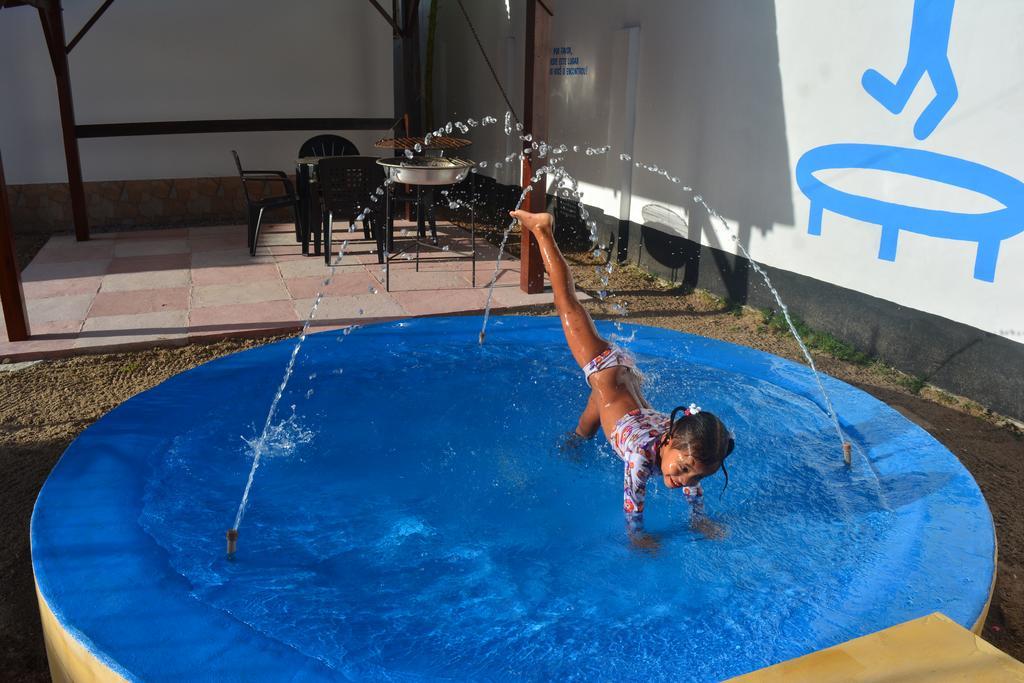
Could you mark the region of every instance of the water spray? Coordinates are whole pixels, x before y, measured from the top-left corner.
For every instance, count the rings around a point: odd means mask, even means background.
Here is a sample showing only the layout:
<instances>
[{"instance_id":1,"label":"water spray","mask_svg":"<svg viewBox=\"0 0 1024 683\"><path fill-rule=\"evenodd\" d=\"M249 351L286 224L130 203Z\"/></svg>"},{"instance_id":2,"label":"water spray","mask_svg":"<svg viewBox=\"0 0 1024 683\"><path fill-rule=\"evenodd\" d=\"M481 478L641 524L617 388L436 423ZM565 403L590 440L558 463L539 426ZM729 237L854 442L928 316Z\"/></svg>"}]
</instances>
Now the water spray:
<instances>
[{"instance_id":1,"label":"water spray","mask_svg":"<svg viewBox=\"0 0 1024 683\"><path fill-rule=\"evenodd\" d=\"M797 342L815 378L825 403L826 412L833 423L842 446L844 463L849 467L852 462L852 445L846 439L839 422L838 416L824 387L812 357L790 317L788 309L771 282L767 273L749 254L723 216L710 207L700 194L694 194L692 199L704 207L710 219L717 219L756 273L762 277L779 305L790 331ZM570 178L573 185L573 195L580 202L580 215L590 229L592 244L597 245L597 225L589 217L581 201L581 194L576 189L578 183L552 160L531 179L535 183L544 172L553 170L557 172L559 181L563 177ZM684 191L694 192L693 188L682 184L679 178L670 174L669 170L635 160L628 154L619 154L620 160L626 162L633 161L634 165L664 178L673 184L680 185ZM482 327L478 343L483 344L490 311L491 298L503 250L509 234L517 221L513 220L505 230L498 255L498 265L492 278ZM611 145L598 148L588 147L585 151L587 156L605 155L611 151ZM514 209L520 208L527 194L534 188L527 184ZM512 135L510 112L506 115L505 136ZM569 148L561 146L550 148L553 156L567 152ZM509 161L517 155L521 161L532 150L524 148L523 153L510 155L505 161ZM579 152L580 148L574 145L571 151ZM540 143L534 141L533 148L537 149ZM527 140L528 135L520 135L520 139ZM550 145L543 140L545 151ZM517 125L516 130L522 130L521 125Z\"/></svg>"},{"instance_id":2,"label":"water spray","mask_svg":"<svg viewBox=\"0 0 1024 683\"><path fill-rule=\"evenodd\" d=\"M307 336L309 328L316 314L325 292L333 279L343 258L349 241L343 240L336 260L331 263L329 276L324 280L324 286L317 295L302 327L296 344L292 350L281 382L272 401L261 433L253 446L253 460L242 495L233 526L226 532L228 558L233 558L237 548L238 531L246 510L256 471L267 448L267 442L272 429L278 406L294 370L298 354ZM358 219L362 220L366 214L365 209ZM330 251L331 244L325 246ZM354 231L354 225L348 229Z\"/></svg>"}]
</instances>

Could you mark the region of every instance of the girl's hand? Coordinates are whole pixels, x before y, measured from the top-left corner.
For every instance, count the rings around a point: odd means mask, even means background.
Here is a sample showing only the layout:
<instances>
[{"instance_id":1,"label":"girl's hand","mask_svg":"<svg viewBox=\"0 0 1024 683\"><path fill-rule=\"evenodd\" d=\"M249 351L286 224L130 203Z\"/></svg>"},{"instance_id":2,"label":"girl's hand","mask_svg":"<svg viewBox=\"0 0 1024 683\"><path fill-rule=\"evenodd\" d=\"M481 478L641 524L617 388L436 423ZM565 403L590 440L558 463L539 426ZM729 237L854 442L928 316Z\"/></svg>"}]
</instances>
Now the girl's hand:
<instances>
[{"instance_id":1,"label":"girl's hand","mask_svg":"<svg viewBox=\"0 0 1024 683\"><path fill-rule=\"evenodd\" d=\"M652 554L656 554L660 549L661 543L657 536L643 532L630 534L631 545L636 549Z\"/></svg>"},{"instance_id":2,"label":"girl's hand","mask_svg":"<svg viewBox=\"0 0 1024 683\"><path fill-rule=\"evenodd\" d=\"M712 540L721 540L728 536L728 532L727 527L713 521L707 517L703 516L696 516L691 521L691 529L700 533L707 539Z\"/></svg>"},{"instance_id":3,"label":"girl's hand","mask_svg":"<svg viewBox=\"0 0 1024 683\"><path fill-rule=\"evenodd\" d=\"M553 216L549 213L532 213L521 210L510 211L510 216L516 219L524 229L529 230L534 233L539 237L551 236L553 227Z\"/></svg>"},{"instance_id":4,"label":"girl's hand","mask_svg":"<svg viewBox=\"0 0 1024 683\"><path fill-rule=\"evenodd\" d=\"M582 463L582 456L581 447L586 440L574 431L565 433L561 438L559 442L559 449L562 455L565 456L573 462L578 463Z\"/></svg>"}]
</instances>

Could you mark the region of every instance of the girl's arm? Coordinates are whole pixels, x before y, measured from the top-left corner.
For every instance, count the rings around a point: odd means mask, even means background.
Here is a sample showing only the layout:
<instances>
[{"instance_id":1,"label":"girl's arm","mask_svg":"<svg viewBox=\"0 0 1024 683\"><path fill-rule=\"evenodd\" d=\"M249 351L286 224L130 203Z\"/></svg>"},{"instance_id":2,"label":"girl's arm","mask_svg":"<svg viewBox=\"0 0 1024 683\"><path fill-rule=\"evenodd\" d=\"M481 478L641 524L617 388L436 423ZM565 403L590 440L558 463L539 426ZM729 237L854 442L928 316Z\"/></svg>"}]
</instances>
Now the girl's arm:
<instances>
[{"instance_id":1,"label":"girl's arm","mask_svg":"<svg viewBox=\"0 0 1024 683\"><path fill-rule=\"evenodd\" d=\"M683 495L691 506L691 517L690 528L700 533L705 537L712 540L718 540L726 537L726 527L710 519L706 514L704 508L703 491L699 484L692 487L683 487Z\"/></svg>"},{"instance_id":2,"label":"girl's arm","mask_svg":"<svg viewBox=\"0 0 1024 683\"><path fill-rule=\"evenodd\" d=\"M592 390L588 402L583 412L580 416L575 432L579 436L588 439L592 438L597 431L600 425L600 417L598 403Z\"/></svg>"}]
</instances>

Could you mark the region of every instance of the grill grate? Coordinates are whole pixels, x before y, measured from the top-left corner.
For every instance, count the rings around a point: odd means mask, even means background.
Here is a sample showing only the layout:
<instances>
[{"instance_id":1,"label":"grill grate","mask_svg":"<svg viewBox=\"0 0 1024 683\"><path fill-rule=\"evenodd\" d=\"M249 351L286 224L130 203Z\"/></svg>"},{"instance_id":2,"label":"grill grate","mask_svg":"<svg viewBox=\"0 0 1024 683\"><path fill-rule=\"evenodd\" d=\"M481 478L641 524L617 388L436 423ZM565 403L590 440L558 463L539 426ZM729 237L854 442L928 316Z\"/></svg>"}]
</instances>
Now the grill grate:
<instances>
[{"instance_id":1,"label":"grill grate","mask_svg":"<svg viewBox=\"0 0 1024 683\"><path fill-rule=\"evenodd\" d=\"M414 149L417 144L421 145L423 149L440 150L454 150L464 148L473 143L467 139L443 136L441 137L433 137L429 145L423 145L423 138L415 137L406 137L383 139L377 141L374 146L381 149L395 149L399 150Z\"/></svg>"}]
</instances>

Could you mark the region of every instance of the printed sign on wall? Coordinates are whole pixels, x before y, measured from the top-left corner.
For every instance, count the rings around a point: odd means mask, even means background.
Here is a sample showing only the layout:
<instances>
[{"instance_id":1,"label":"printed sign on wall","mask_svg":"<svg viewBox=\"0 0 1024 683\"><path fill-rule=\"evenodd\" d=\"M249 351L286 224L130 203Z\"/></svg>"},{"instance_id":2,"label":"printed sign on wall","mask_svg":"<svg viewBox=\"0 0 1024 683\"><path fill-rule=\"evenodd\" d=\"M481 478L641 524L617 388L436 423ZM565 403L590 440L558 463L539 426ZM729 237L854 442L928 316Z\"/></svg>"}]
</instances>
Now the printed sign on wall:
<instances>
[{"instance_id":1,"label":"printed sign on wall","mask_svg":"<svg viewBox=\"0 0 1024 683\"><path fill-rule=\"evenodd\" d=\"M575 76L586 76L589 72L589 66L581 64L579 56L573 54L573 47L565 46L553 47L549 65L549 76L556 76L570 77Z\"/></svg>"}]
</instances>

